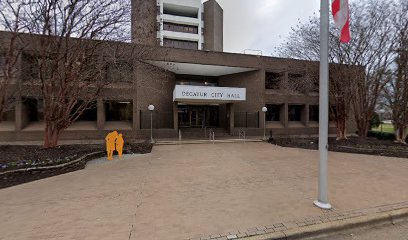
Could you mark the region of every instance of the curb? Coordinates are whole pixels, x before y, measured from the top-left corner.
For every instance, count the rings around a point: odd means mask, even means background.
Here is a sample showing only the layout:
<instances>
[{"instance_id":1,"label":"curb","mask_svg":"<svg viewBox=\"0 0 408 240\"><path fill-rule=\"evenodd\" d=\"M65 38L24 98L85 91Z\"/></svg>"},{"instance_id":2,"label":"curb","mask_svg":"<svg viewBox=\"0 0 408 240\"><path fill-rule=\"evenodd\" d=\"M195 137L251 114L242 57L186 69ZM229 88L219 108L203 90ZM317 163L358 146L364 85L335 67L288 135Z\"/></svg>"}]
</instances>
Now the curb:
<instances>
[{"instance_id":1,"label":"curb","mask_svg":"<svg viewBox=\"0 0 408 240\"><path fill-rule=\"evenodd\" d=\"M64 167L83 161L86 161L88 157L93 157L94 155L98 156L104 153L103 151L98 151L100 152L95 152L87 154L77 159L64 163L56 165L45 166L33 167L16 169L0 172L0 177L4 175L10 174L12 173L23 172L41 170L47 170Z\"/></svg>"},{"instance_id":2,"label":"curb","mask_svg":"<svg viewBox=\"0 0 408 240\"><path fill-rule=\"evenodd\" d=\"M302 227L296 228L270 233L248 237L238 238L244 240L289 240L302 239L322 237L329 236L336 233L357 228L366 227L375 225L394 224L401 221L408 220L408 208L403 208L405 209L394 210L362 216L341 220Z\"/></svg>"}]
</instances>

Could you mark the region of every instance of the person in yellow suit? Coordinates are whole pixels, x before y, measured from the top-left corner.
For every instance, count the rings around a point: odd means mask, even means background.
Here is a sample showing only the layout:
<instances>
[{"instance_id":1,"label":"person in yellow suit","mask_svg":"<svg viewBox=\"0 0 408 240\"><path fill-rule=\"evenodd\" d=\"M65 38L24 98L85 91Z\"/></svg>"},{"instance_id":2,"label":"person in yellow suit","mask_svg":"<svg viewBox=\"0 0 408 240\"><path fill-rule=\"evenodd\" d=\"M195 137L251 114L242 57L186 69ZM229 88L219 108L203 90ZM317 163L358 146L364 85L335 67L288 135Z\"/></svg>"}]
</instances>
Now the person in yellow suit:
<instances>
[{"instance_id":1,"label":"person in yellow suit","mask_svg":"<svg viewBox=\"0 0 408 240\"><path fill-rule=\"evenodd\" d=\"M116 139L116 151L117 151L120 158L122 158L123 148L124 144L124 140L122 134L121 135L120 133Z\"/></svg>"},{"instance_id":2,"label":"person in yellow suit","mask_svg":"<svg viewBox=\"0 0 408 240\"><path fill-rule=\"evenodd\" d=\"M115 150L115 143L118 136L118 132L117 131L113 131L106 136L105 141L106 139L107 154L108 160L113 160L112 155L113 157L113 153Z\"/></svg>"}]
</instances>

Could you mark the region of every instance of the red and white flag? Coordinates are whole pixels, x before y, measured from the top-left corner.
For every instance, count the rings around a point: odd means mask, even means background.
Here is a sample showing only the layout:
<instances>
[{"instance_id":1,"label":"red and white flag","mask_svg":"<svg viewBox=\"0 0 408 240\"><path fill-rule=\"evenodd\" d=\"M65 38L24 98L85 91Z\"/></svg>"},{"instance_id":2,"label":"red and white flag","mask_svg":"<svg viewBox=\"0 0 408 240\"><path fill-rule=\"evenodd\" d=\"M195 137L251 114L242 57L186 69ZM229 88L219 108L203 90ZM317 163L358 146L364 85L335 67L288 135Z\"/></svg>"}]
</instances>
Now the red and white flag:
<instances>
[{"instance_id":1,"label":"red and white flag","mask_svg":"<svg viewBox=\"0 0 408 240\"><path fill-rule=\"evenodd\" d=\"M350 32L349 20L350 18L349 9L349 5L348 0L332 0L332 11L334 19L335 24L341 31L340 41L344 43L348 43L351 39Z\"/></svg>"}]
</instances>

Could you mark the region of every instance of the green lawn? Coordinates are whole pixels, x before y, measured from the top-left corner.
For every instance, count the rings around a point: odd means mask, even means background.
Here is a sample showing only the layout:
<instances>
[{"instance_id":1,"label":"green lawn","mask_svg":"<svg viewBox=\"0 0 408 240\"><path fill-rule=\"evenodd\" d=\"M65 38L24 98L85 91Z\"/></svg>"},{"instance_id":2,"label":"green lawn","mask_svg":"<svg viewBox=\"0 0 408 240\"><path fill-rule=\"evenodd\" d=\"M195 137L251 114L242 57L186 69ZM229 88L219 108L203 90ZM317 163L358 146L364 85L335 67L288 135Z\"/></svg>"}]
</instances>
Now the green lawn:
<instances>
[{"instance_id":1,"label":"green lawn","mask_svg":"<svg viewBox=\"0 0 408 240\"><path fill-rule=\"evenodd\" d=\"M394 129L392 124L382 124L382 131L385 132L390 133L394 133ZM381 125L377 128L373 128L372 131L382 132L381 131Z\"/></svg>"}]
</instances>

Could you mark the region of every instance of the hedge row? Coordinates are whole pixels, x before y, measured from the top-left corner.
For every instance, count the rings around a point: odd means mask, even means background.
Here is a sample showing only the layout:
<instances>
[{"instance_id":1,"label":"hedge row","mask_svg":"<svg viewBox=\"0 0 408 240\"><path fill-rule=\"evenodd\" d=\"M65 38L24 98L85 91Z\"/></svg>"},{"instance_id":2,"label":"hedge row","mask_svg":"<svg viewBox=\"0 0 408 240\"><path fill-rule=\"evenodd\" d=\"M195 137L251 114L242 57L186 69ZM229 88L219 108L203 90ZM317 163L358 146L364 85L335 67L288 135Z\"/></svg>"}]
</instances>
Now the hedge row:
<instances>
[{"instance_id":1,"label":"hedge row","mask_svg":"<svg viewBox=\"0 0 408 240\"><path fill-rule=\"evenodd\" d=\"M370 137L374 137L380 140L389 140L393 141L397 138L395 138L395 134L394 133L382 132L373 131L369 131L367 136Z\"/></svg>"}]
</instances>

